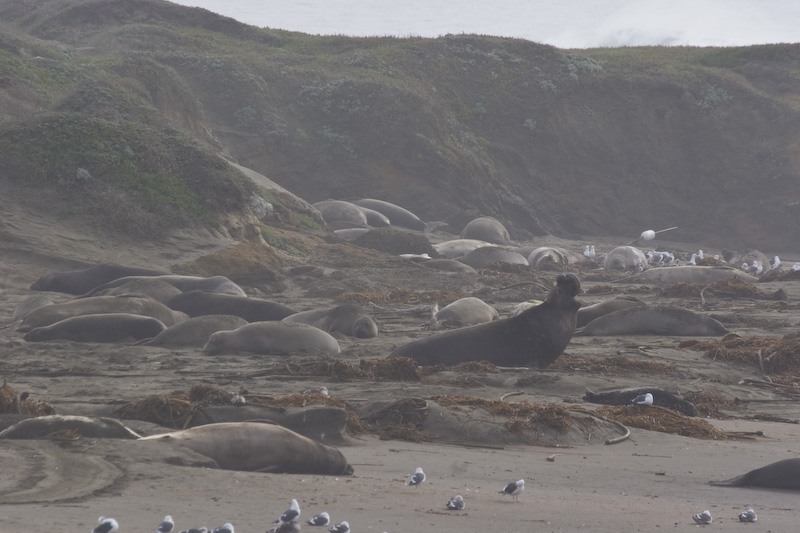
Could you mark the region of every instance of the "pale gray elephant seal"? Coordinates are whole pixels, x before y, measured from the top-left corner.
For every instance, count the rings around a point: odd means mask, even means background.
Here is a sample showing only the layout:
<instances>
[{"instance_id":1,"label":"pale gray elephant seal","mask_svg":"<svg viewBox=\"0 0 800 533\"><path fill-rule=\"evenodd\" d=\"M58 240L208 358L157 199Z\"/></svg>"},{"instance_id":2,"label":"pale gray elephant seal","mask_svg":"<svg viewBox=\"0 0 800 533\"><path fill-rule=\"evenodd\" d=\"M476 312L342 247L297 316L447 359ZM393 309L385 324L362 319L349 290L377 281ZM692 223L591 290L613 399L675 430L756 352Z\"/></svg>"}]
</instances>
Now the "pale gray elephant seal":
<instances>
[{"instance_id":1,"label":"pale gray elephant seal","mask_svg":"<svg viewBox=\"0 0 800 533\"><path fill-rule=\"evenodd\" d=\"M791 458L775 462L742 475L728 480L716 482L714 481L709 482L709 485L731 487L758 487L775 489L800 490L800 458Z\"/></svg>"},{"instance_id":2,"label":"pale gray elephant seal","mask_svg":"<svg viewBox=\"0 0 800 533\"><path fill-rule=\"evenodd\" d=\"M569 265L569 261L565 254L558 248L546 246L548 247L539 247L531 251L527 258L529 265L536 268L553 267L561 267Z\"/></svg>"},{"instance_id":3,"label":"pale gray elephant seal","mask_svg":"<svg viewBox=\"0 0 800 533\"><path fill-rule=\"evenodd\" d=\"M231 422L227 423L215 423L160 435L154 435L142 438L139 442L159 442L187 447L193 451L214 460L221 469L278 473L316 474L323 475L353 475L353 469L342 454L336 449L317 442L278 425L260 422Z\"/></svg>"},{"instance_id":4,"label":"pale gray elephant seal","mask_svg":"<svg viewBox=\"0 0 800 533\"><path fill-rule=\"evenodd\" d=\"M86 438L105 438L138 439L140 436L117 420L112 418L99 417L99 418L80 416L49 415L39 417L27 418L12 425L0 432L0 439L40 439L59 431L73 431Z\"/></svg>"},{"instance_id":5,"label":"pale gray elephant seal","mask_svg":"<svg viewBox=\"0 0 800 533\"><path fill-rule=\"evenodd\" d=\"M375 228L383 227L387 227L391 226L390 219L381 213L375 210L365 207L361 206L357 206L364 214L366 218L368 225Z\"/></svg>"},{"instance_id":6,"label":"pale gray elephant seal","mask_svg":"<svg viewBox=\"0 0 800 533\"><path fill-rule=\"evenodd\" d=\"M576 336L643 335L674 336L720 336L729 332L720 322L708 316L702 315L686 309L668 306L656 306L654 307L634 307L613 312L599 317L587 324Z\"/></svg>"},{"instance_id":7,"label":"pale gray elephant seal","mask_svg":"<svg viewBox=\"0 0 800 533\"><path fill-rule=\"evenodd\" d=\"M129 294L136 294L149 296L162 303L166 303L171 298L183 292L173 285L157 278L135 278L116 287L97 292L95 295L119 296Z\"/></svg>"},{"instance_id":8,"label":"pale gray elephant seal","mask_svg":"<svg viewBox=\"0 0 800 533\"><path fill-rule=\"evenodd\" d=\"M286 323L304 323L318 328L329 333L338 332L348 336L360 338L372 338L378 335L378 327L374 321L360 306L352 304L343 304L332 308L309 310L293 314L282 319Z\"/></svg>"},{"instance_id":9,"label":"pale gray elephant seal","mask_svg":"<svg viewBox=\"0 0 800 533\"><path fill-rule=\"evenodd\" d=\"M499 313L494 307L475 297L466 297L454 301L441 309L440 310L436 304L432 312L431 329L440 329L443 327L461 327L485 323L499 319Z\"/></svg>"},{"instance_id":10,"label":"pale gray elephant seal","mask_svg":"<svg viewBox=\"0 0 800 533\"><path fill-rule=\"evenodd\" d=\"M219 315L224 314L238 316L250 322L277 321L296 313L294 309L279 303L261 299L210 292L193 290L176 295L165 304L172 309L183 312L192 317L215 314Z\"/></svg>"},{"instance_id":11,"label":"pale gray elephant seal","mask_svg":"<svg viewBox=\"0 0 800 533\"><path fill-rule=\"evenodd\" d=\"M570 341L575 329L577 311L581 304L574 298L580 292L580 283L577 277L571 273L558 276L556 284L542 304L531 308L515 316L491 322L444 332L411 342L396 349L389 357L409 357L421 365L435 365L440 364L451 366L464 362L485 360L499 366L533 366L545 368L558 358Z\"/></svg>"},{"instance_id":12,"label":"pale gray elephant seal","mask_svg":"<svg viewBox=\"0 0 800 533\"><path fill-rule=\"evenodd\" d=\"M155 276L169 274L165 271L147 268L133 267L124 266L112 263L107 263L87 268L44 275L31 285L31 290L60 292L77 295L83 294L97 286L122 277L131 276Z\"/></svg>"},{"instance_id":13,"label":"pale gray elephant seal","mask_svg":"<svg viewBox=\"0 0 800 533\"><path fill-rule=\"evenodd\" d=\"M312 204L321 214L326 224L331 224L341 222L345 222L357 225L364 226L368 225L367 217L358 205L348 202L340 200L331 200L329 199Z\"/></svg>"},{"instance_id":14,"label":"pale gray elephant seal","mask_svg":"<svg viewBox=\"0 0 800 533\"><path fill-rule=\"evenodd\" d=\"M26 332L38 327L48 326L54 323L74 316L94 314L121 313L127 313L153 317L168 327L186 319L184 313L177 313L163 304L147 296L131 295L122 296L101 296L78 299L74 299L63 303L47 305L36 309L26 315L17 329L19 331Z\"/></svg>"},{"instance_id":15,"label":"pale gray elephant seal","mask_svg":"<svg viewBox=\"0 0 800 533\"><path fill-rule=\"evenodd\" d=\"M578 310L577 317L577 322L576 326L580 328L584 326L593 320L607 314L625 309L636 307L646 307L646 303L632 296L624 296L619 298L601 302L587 306L583 306Z\"/></svg>"},{"instance_id":16,"label":"pale gray elephant seal","mask_svg":"<svg viewBox=\"0 0 800 533\"><path fill-rule=\"evenodd\" d=\"M248 323L245 319L231 315L204 315L173 325L140 345L151 346L178 347L196 347L201 348L205 345L212 334L218 331L230 331L245 325Z\"/></svg>"},{"instance_id":17,"label":"pale gray elephant seal","mask_svg":"<svg viewBox=\"0 0 800 533\"><path fill-rule=\"evenodd\" d=\"M224 276L201 277L170 274L162 276L153 276L152 279L166 282L174 286L183 292L198 290L238 296L247 296L242 288L228 278ZM95 287L80 297L86 297L93 296L108 289L118 287L140 278L139 276L128 276L111 281Z\"/></svg>"},{"instance_id":18,"label":"pale gray elephant seal","mask_svg":"<svg viewBox=\"0 0 800 533\"><path fill-rule=\"evenodd\" d=\"M481 240L496 244L507 244L510 240L509 233L503 224L494 217L484 216L472 220L465 226L460 235L461 239L472 239Z\"/></svg>"},{"instance_id":19,"label":"pale gray elephant seal","mask_svg":"<svg viewBox=\"0 0 800 533\"><path fill-rule=\"evenodd\" d=\"M686 283L710 284L721 279L733 278L753 283L757 282L758 278L734 268L725 266L701 266L675 266L654 268L617 281L638 283L645 282Z\"/></svg>"},{"instance_id":20,"label":"pale gray elephant seal","mask_svg":"<svg viewBox=\"0 0 800 533\"><path fill-rule=\"evenodd\" d=\"M426 224L417 215L406 209L389 202L381 200L367 198L367 199L354 200L353 203L359 206L368 208L379 212L386 216L394 226L400 226L421 231L426 230Z\"/></svg>"},{"instance_id":21,"label":"pale gray elephant seal","mask_svg":"<svg viewBox=\"0 0 800 533\"><path fill-rule=\"evenodd\" d=\"M485 241L472 239L454 239L456 240L445 241L445 242L433 244L434 250L443 258L453 259L464 256L474 250L483 247L492 246L492 244Z\"/></svg>"},{"instance_id":22,"label":"pale gray elephant seal","mask_svg":"<svg viewBox=\"0 0 800 533\"><path fill-rule=\"evenodd\" d=\"M260 354L282 355L309 352L319 352L331 354L340 353L339 343L328 333L316 327L300 323L271 322L254 322L231 331L219 331L211 335L203 350L206 353L212 355L224 352L250 352Z\"/></svg>"},{"instance_id":23,"label":"pale gray elephant seal","mask_svg":"<svg viewBox=\"0 0 800 533\"><path fill-rule=\"evenodd\" d=\"M527 259L521 255L501 247L493 246L489 246L476 249L457 259L457 260L472 267L477 270L482 269L493 263L499 262L513 264L528 265Z\"/></svg>"},{"instance_id":24,"label":"pale gray elephant seal","mask_svg":"<svg viewBox=\"0 0 800 533\"><path fill-rule=\"evenodd\" d=\"M12 321L20 320L32 311L46 305L50 305L54 303L51 299L43 295L35 295L37 296L32 296L25 299L17 305L12 315Z\"/></svg>"},{"instance_id":25,"label":"pale gray elephant seal","mask_svg":"<svg viewBox=\"0 0 800 533\"><path fill-rule=\"evenodd\" d=\"M78 342L92 342L107 343L118 342L128 339L140 340L154 337L167 329L162 322L152 317L126 313L103 313L82 315L71 317L46 326L34 328L25 334L24 340L31 342L54 340L68 340Z\"/></svg>"},{"instance_id":26,"label":"pale gray elephant seal","mask_svg":"<svg viewBox=\"0 0 800 533\"><path fill-rule=\"evenodd\" d=\"M648 264L648 260L642 251L635 247L626 245L617 247L607 254L602 267L607 270L643 270L647 268Z\"/></svg>"}]
</instances>

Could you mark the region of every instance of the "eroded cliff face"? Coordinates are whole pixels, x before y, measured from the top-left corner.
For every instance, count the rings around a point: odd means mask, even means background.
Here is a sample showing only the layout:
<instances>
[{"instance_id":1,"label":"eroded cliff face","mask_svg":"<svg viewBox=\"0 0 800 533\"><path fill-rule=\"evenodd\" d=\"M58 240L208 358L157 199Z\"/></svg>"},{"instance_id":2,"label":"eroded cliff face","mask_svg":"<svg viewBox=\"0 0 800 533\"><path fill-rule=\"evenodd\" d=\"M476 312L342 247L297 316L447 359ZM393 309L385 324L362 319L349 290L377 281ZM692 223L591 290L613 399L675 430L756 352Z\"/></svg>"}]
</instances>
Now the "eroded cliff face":
<instances>
[{"instance_id":1,"label":"eroded cliff face","mask_svg":"<svg viewBox=\"0 0 800 533\"><path fill-rule=\"evenodd\" d=\"M47 2L11 2L0 6L0 17L6 22L2 42L5 93L0 100L1 132L40 115L80 114L120 128L178 129L209 153L219 153L261 173L310 202L331 198L375 197L405 206L426 220L446 220L456 231L476 215L491 215L503 221L517 240L547 233L564 236L637 235L643 230L679 226L670 238L779 251L797 249L800 242L800 97L795 80L800 67L800 44L734 48L637 48L566 51L521 40L465 35L426 39L319 37L247 26L199 9L181 7L156 0L55 0Z\"/></svg>"}]
</instances>

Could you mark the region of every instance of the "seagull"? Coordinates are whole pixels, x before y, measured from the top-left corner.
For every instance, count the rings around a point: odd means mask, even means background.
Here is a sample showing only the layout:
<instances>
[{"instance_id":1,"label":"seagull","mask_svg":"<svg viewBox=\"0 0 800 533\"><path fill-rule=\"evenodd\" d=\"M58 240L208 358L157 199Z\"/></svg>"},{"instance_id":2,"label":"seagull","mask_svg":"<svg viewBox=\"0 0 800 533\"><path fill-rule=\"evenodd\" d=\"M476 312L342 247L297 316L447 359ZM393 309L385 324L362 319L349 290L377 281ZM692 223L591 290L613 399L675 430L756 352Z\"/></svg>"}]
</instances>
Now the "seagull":
<instances>
[{"instance_id":1,"label":"seagull","mask_svg":"<svg viewBox=\"0 0 800 533\"><path fill-rule=\"evenodd\" d=\"M346 520L335 525L328 530L332 533L350 533L350 528L349 524Z\"/></svg>"},{"instance_id":2,"label":"seagull","mask_svg":"<svg viewBox=\"0 0 800 533\"><path fill-rule=\"evenodd\" d=\"M638 395L637 397L632 400L632 403L639 405L653 405L653 396L650 392Z\"/></svg>"},{"instance_id":3,"label":"seagull","mask_svg":"<svg viewBox=\"0 0 800 533\"><path fill-rule=\"evenodd\" d=\"M422 469L418 467L415 472L415 473L411 475L407 484L410 486L416 486L420 484L426 480L426 476Z\"/></svg>"},{"instance_id":4,"label":"seagull","mask_svg":"<svg viewBox=\"0 0 800 533\"><path fill-rule=\"evenodd\" d=\"M696 266L696 260L697 262L698 257L696 253L693 253L690 259L687 264L688 265Z\"/></svg>"},{"instance_id":5,"label":"seagull","mask_svg":"<svg viewBox=\"0 0 800 533\"><path fill-rule=\"evenodd\" d=\"M301 530L301 526L295 519L290 522L286 523L282 523L277 526L269 531L268 533L299 533Z\"/></svg>"},{"instance_id":6,"label":"seagull","mask_svg":"<svg viewBox=\"0 0 800 533\"><path fill-rule=\"evenodd\" d=\"M295 520L300 516L301 512L299 505L296 499L292 499L292 503L290 509L284 512L279 519L274 522L276 523L280 523L282 524L291 522Z\"/></svg>"},{"instance_id":7,"label":"seagull","mask_svg":"<svg viewBox=\"0 0 800 533\"><path fill-rule=\"evenodd\" d=\"M779 256L775 255L773 258L770 262L771 269L775 269L780 267L781 263Z\"/></svg>"},{"instance_id":8,"label":"seagull","mask_svg":"<svg viewBox=\"0 0 800 533\"><path fill-rule=\"evenodd\" d=\"M198 528L192 528L185 530L184 530L180 533L208 533L208 531L206 527L202 527Z\"/></svg>"},{"instance_id":9,"label":"seagull","mask_svg":"<svg viewBox=\"0 0 800 533\"><path fill-rule=\"evenodd\" d=\"M800 261L798 261L793 264L791 268L792 271L796 271L800 270Z\"/></svg>"},{"instance_id":10,"label":"seagull","mask_svg":"<svg viewBox=\"0 0 800 533\"><path fill-rule=\"evenodd\" d=\"M763 271L763 264L759 261L754 261L754 263L752 267L751 266L751 271L752 271L757 275L761 274Z\"/></svg>"},{"instance_id":11,"label":"seagull","mask_svg":"<svg viewBox=\"0 0 800 533\"><path fill-rule=\"evenodd\" d=\"M228 522L221 526L216 527L212 532L213 533L234 533L234 528L232 524Z\"/></svg>"},{"instance_id":12,"label":"seagull","mask_svg":"<svg viewBox=\"0 0 800 533\"><path fill-rule=\"evenodd\" d=\"M93 529L92 533L114 533L118 531L119 527L118 522L114 519L101 516L98 520L99 523L100 524Z\"/></svg>"},{"instance_id":13,"label":"seagull","mask_svg":"<svg viewBox=\"0 0 800 533\"><path fill-rule=\"evenodd\" d=\"M747 510L739 514L739 518L740 522L753 522L757 521L757 516L755 512L752 508L748 508Z\"/></svg>"},{"instance_id":14,"label":"seagull","mask_svg":"<svg viewBox=\"0 0 800 533\"><path fill-rule=\"evenodd\" d=\"M449 500L447 504L447 509L452 510L463 510L465 507L465 503L461 495L456 495Z\"/></svg>"},{"instance_id":15,"label":"seagull","mask_svg":"<svg viewBox=\"0 0 800 533\"><path fill-rule=\"evenodd\" d=\"M587 258L591 258L590 251L590 246L586 244L583 253L583 255L587 257Z\"/></svg>"},{"instance_id":16,"label":"seagull","mask_svg":"<svg viewBox=\"0 0 800 533\"><path fill-rule=\"evenodd\" d=\"M644 264L641 260L637 260L636 265L636 270L639 272L643 271L645 268Z\"/></svg>"},{"instance_id":17,"label":"seagull","mask_svg":"<svg viewBox=\"0 0 800 533\"><path fill-rule=\"evenodd\" d=\"M512 495L514 501L518 501L518 498L524 489L524 479L521 479L515 482L511 482L502 490L498 492L504 495L508 494Z\"/></svg>"},{"instance_id":18,"label":"seagull","mask_svg":"<svg viewBox=\"0 0 800 533\"><path fill-rule=\"evenodd\" d=\"M702 249L699 249L697 253L697 259L701 260L704 259L704 253Z\"/></svg>"},{"instance_id":19,"label":"seagull","mask_svg":"<svg viewBox=\"0 0 800 533\"><path fill-rule=\"evenodd\" d=\"M701 513L693 516L693 520L698 524L705 525L712 523L712 519L713 520L709 511L707 509Z\"/></svg>"},{"instance_id":20,"label":"seagull","mask_svg":"<svg viewBox=\"0 0 800 533\"><path fill-rule=\"evenodd\" d=\"M329 396L329 391L328 391L327 387L323 386L323 387L305 390L302 394L320 394L324 396Z\"/></svg>"},{"instance_id":21,"label":"seagull","mask_svg":"<svg viewBox=\"0 0 800 533\"><path fill-rule=\"evenodd\" d=\"M324 526L330 524L330 518L328 512L322 512L321 514L315 515L306 521L307 524L314 526Z\"/></svg>"},{"instance_id":22,"label":"seagull","mask_svg":"<svg viewBox=\"0 0 800 533\"><path fill-rule=\"evenodd\" d=\"M170 515L166 515L161 523L158 525L156 533L171 533L174 528L174 523L172 518Z\"/></svg>"},{"instance_id":23,"label":"seagull","mask_svg":"<svg viewBox=\"0 0 800 533\"><path fill-rule=\"evenodd\" d=\"M244 396L241 394L237 392L233 392L232 394L231 392L231 404L237 406L242 406L246 404L246 400Z\"/></svg>"}]
</instances>

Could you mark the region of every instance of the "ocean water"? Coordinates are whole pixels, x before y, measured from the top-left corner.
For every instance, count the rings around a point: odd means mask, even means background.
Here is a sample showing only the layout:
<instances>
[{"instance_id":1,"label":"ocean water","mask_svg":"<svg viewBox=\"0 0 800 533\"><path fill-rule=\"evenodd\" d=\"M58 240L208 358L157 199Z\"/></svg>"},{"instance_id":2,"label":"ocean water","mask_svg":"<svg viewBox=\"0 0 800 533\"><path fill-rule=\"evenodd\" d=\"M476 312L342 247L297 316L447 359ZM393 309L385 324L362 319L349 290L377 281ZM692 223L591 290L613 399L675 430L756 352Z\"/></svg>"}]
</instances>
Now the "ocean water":
<instances>
[{"instance_id":1,"label":"ocean water","mask_svg":"<svg viewBox=\"0 0 800 533\"><path fill-rule=\"evenodd\" d=\"M731 46L800 41L800 0L463 0L172 0L176 4L201 7L251 25L323 35L378 36L412 36L435 37L446 34L472 33L520 38L564 48L581 48L648 45Z\"/></svg>"}]
</instances>

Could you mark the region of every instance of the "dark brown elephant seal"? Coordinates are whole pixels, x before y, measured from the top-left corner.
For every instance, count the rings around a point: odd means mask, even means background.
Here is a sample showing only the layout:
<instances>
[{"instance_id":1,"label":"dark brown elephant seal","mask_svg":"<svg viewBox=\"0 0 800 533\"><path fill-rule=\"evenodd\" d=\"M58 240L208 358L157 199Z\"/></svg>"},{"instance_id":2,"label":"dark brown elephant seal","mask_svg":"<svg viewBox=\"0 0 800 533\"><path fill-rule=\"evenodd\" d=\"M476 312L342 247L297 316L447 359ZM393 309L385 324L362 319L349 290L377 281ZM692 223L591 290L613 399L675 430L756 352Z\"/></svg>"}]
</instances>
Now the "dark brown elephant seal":
<instances>
[{"instance_id":1,"label":"dark brown elephant seal","mask_svg":"<svg viewBox=\"0 0 800 533\"><path fill-rule=\"evenodd\" d=\"M507 244L510 240L509 232L501 222L493 217L483 216L472 220L465 226L460 235L461 239L475 239L497 244Z\"/></svg>"},{"instance_id":2,"label":"dark brown elephant seal","mask_svg":"<svg viewBox=\"0 0 800 533\"><path fill-rule=\"evenodd\" d=\"M212 334L218 331L230 331L245 325L248 323L245 319L231 315L205 315L192 318L188 320L174 325L161 332L146 342L140 344L147 346L182 347L195 347L203 348Z\"/></svg>"},{"instance_id":3,"label":"dark brown elephant seal","mask_svg":"<svg viewBox=\"0 0 800 533\"><path fill-rule=\"evenodd\" d=\"M232 315L241 317L249 322L272 321L277 321L296 313L296 311L282 304L262 299L203 291L193 290L176 295L165 304L172 309L183 312L192 317L207 315Z\"/></svg>"},{"instance_id":4,"label":"dark brown elephant seal","mask_svg":"<svg viewBox=\"0 0 800 533\"><path fill-rule=\"evenodd\" d=\"M426 230L426 224L417 215L406 209L389 202L381 200L367 198L367 199L354 200L352 203L359 206L368 208L379 212L386 216L394 226L400 226L421 231Z\"/></svg>"},{"instance_id":5,"label":"dark brown elephant seal","mask_svg":"<svg viewBox=\"0 0 800 533\"><path fill-rule=\"evenodd\" d=\"M372 338L378 335L378 327L372 318L366 314L360 306L352 304L343 304L329 309L316 309L296 313L281 319L286 323L302 323L314 326L329 333L338 332L348 336L360 338Z\"/></svg>"},{"instance_id":6,"label":"dark brown elephant seal","mask_svg":"<svg viewBox=\"0 0 800 533\"><path fill-rule=\"evenodd\" d=\"M31 290L60 292L77 295L84 294L97 286L122 277L131 276L155 276L169 274L165 271L147 268L133 267L124 266L112 263L107 263L87 268L44 275L31 285Z\"/></svg>"},{"instance_id":7,"label":"dark brown elephant seal","mask_svg":"<svg viewBox=\"0 0 800 533\"><path fill-rule=\"evenodd\" d=\"M658 306L654 307L634 307L606 314L588 323L576 336L637 335L682 336L720 336L729 332L720 322L708 316L702 315L686 309L668 306Z\"/></svg>"},{"instance_id":8,"label":"dark brown elephant seal","mask_svg":"<svg viewBox=\"0 0 800 533\"><path fill-rule=\"evenodd\" d=\"M581 304L574 298L580 292L580 283L577 277L571 273L558 276L556 284L542 304L531 308L513 317L441 333L409 343L396 349L389 357L409 357L421 365L432 365L441 364L450 366L465 362L485 360L499 366L535 366L545 368L558 358L570 341L575 330L576 314Z\"/></svg>"},{"instance_id":9,"label":"dark brown elephant seal","mask_svg":"<svg viewBox=\"0 0 800 533\"><path fill-rule=\"evenodd\" d=\"M758 487L775 489L800 490L800 458L791 458L782 460L754 470L742 475L728 480L716 482L714 481L709 482L710 485L732 487Z\"/></svg>"},{"instance_id":10,"label":"dark brown elephant seal","mask_svg":"<svg viewBox=\"0 0 800 533\"><path fill-rule=\"evenodd\" d=\"M577 317L577 322L576 326L580 328L599 317L613 312L635 307L646 307L646 303L634 297L627 296L601 302L587 306L583 306L578 310Z\"/></svg>"},{"instance_id":11,"label":"dark brown elephant seal","mask_svg":"<svg viewBox=\"0 0 800 533\"><path fill-rule=\"evenodd\" d=\"M171 433L143 437L139 442L158 442L187 447L193 451L214 460L221 469L278 473L287 473L333 475L353 475L353 469L342 454L336 449L317 442L278 425L256 422L232 422L209 424Z\"/></svg>"},{"instance_id":12,"label":"dark brown elephant seal","mask_svg":"<svg viewBox=\"0 0 800 533\"><path fill-rule=\"evenodd\" d=\"M91 314L75 316L59 321L47 326L34 328L25 334L24 340L31 342L54 340L68 340L78 342L94 342L105 343L118 342L128 339L140 340L154 337L166 330L166 326L160 321L152 317L126 313L105 313L103 314Z\"/></svg>"},{"instance_id":13,"label":"dark brown elephant seal","mask_svg":"<svg viewBox=\"0 0 800 533\"><path fill-rule=\"evenodd\" d=\"M224 276L201 277L170 274L162 276L152 277L152 279L166 282L174 286L183 292L196 290L226 294L237 296L247 296L240 286ZM81 297L88 297L104 291L108 289L118 287L140 278L136 276L123 277L95 287Z\"/></svg>"},{"instance_id":14,"label":"dark brown elephant seal","mask_svg":"<svg viewBox=\"0 0 800 533\"><path fill-rule=\"evenodd\" d=\"M248 352L260 354L279 355L313 352L333 354L341 352L338 341L328 333L316 327L300 323L272 322L254 322L231 331L219 331L211 335L203 350L206 353L212 355L225 352Z\"/></svg>"}]
</instances>

